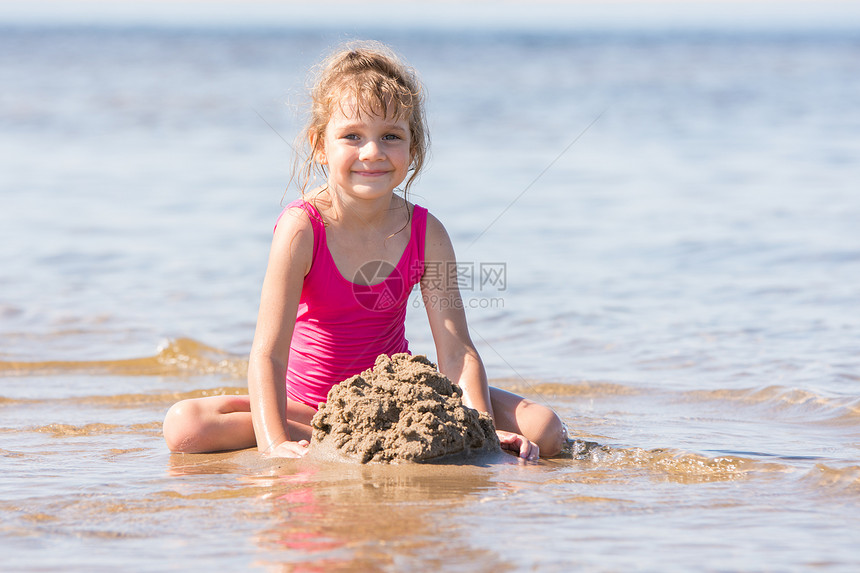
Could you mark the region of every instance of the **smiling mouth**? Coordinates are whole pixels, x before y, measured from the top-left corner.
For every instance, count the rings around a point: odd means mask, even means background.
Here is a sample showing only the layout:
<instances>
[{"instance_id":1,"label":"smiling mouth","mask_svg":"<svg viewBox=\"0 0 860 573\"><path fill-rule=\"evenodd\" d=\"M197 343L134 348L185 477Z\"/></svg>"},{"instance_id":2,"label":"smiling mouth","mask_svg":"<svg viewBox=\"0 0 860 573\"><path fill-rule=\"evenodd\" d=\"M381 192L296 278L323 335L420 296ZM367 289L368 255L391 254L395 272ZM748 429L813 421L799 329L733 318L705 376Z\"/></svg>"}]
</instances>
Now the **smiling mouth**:
<instances>
[{"instance_id":1,"label":"smiling mouth","mask_svg":"<svg viewBox=\"0 0 860 573\"><path fill-rule=\"evenodd\" d=\"M388 174L388 171L356 171L355 173L360 176L369 177L376 177L386 175Z\"/></svg>"}]
</instances>

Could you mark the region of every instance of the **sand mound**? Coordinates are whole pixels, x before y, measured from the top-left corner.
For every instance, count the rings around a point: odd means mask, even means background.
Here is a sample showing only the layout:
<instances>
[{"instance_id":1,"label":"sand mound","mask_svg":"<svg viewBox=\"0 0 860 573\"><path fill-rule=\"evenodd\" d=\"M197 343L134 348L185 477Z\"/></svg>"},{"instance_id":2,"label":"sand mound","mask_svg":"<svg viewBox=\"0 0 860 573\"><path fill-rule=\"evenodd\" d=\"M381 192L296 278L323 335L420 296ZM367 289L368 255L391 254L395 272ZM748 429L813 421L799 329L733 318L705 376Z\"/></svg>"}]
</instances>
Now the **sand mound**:
<instances>
[{"instance_id":1,"label":"sand mound","mask_svg":"<svg viewBox=\"0 0 860 573\"><path fill-rule=\"evenodd\" d=\"M461 389L438 371L426 357L402 353L390 356L380 355L372 368L348 379L331 389L326 401L312 419L312 449L333 449L340 454L364 463L371 462L391 463L424 461L451 454L501 450L490 416L463 405Z\"/></svg>"}]
</instances>

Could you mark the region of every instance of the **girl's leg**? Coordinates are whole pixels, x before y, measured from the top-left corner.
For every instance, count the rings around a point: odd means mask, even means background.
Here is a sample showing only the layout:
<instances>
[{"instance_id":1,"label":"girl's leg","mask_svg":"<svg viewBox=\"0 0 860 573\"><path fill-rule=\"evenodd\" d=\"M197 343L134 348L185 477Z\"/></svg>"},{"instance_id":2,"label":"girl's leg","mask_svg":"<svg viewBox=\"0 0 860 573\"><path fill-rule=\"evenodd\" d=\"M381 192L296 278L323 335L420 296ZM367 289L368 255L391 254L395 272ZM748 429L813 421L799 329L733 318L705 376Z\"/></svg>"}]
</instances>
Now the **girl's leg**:
<instances>
[{"instance_id":1,"label":"girl's leg","mask_svg":"<svg viewBox=\"0 0 860 573\"><path fill-rule=\"evenodd\" d=\"M257 446L251 417L249 396L245 395L223 395L183 400L173 405L166 415L163 426L163 433L169 449L174 452L197 453L242 449ZM310 421L314 413L313 409L303 404L292 401L288 403L288 427L292 441L310 440Z\"/></svg>"},{"instance_id":2,"label":"girl's leg","mask_svg":"<svg viewBox=\"0 0 860 573\"><path fill-rule=\"evenodd\" d=\"M554 456L560 453L567 439L566 430L560 418L552 409L507 391L490 386L490 396L497 429L516 433L524 436L539 446L541 456L546 457Z\"/></svg>"}]
</instances>

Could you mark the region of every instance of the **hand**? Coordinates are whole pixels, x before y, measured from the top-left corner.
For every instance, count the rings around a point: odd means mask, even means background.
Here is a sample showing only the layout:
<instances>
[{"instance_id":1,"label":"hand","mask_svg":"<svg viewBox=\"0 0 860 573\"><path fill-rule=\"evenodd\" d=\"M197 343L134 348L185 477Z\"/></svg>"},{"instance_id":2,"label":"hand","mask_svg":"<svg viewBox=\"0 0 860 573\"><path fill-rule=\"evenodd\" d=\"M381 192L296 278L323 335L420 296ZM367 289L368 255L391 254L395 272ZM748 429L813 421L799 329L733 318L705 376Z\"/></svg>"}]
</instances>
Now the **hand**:
<instances>
[{"instance_id":1,"label":"hand","mask_svg":"<svg viewBox=\"0 0 860 573\"><path fill-rule=\"evenodd\" d=\"M515 433L498 430L496 432L499 438L502 449L506 450L518 456L522 459L530 461L536 461L539 457L539 446L521 435Z\"/></svg>"},{"instance_id":2,"label":"hand","mask_svg":"<svg viewBox=\"0 0 860 573\"><path fill-rule=\"evenodd\" d=\"M309 442L306 440L302 440L297 442L289 441L285 441L278 445L263 453L267 457L294 458L301 458L308 452Z\"/></svg>"}]
</instances>

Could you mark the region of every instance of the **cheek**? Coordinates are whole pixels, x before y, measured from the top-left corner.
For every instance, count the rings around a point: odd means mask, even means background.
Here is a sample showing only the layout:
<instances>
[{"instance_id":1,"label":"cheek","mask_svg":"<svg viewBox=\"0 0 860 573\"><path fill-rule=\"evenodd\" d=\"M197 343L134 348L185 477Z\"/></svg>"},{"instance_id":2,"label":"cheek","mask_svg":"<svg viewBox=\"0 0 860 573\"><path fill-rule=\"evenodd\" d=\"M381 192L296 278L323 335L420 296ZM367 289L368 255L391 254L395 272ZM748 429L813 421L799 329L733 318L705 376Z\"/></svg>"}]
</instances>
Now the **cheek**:
<instances>
[{"instance_id":1,"label":"cheek","mask_svg":"<svg viewBox=\"0 0 860 573\"><path fill-rule=\"evenodd\" d=\"M414 155L410 148L405 148L398 150L398 154L400 157L400 161L409 164L412 162Z\"/></svg>"}]
</instances>

